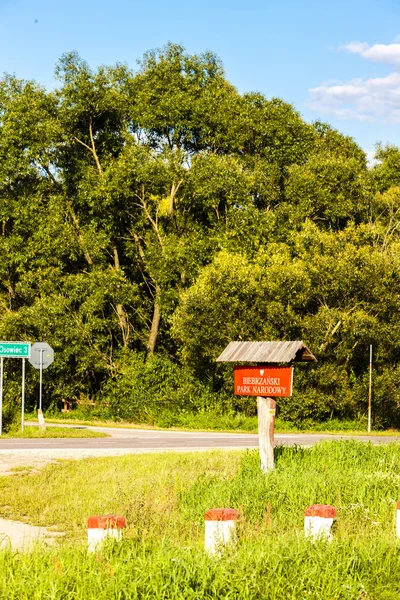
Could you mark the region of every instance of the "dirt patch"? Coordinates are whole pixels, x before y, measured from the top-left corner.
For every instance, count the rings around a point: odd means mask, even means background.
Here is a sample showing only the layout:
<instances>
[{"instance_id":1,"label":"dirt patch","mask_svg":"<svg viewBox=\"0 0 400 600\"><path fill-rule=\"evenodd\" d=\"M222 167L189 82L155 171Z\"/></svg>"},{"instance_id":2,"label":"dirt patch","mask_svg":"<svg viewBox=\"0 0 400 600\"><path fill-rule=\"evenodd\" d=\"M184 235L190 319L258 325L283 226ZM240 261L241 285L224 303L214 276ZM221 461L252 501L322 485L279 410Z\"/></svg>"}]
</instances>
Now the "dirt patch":
<instances>
[{"instance_id":1,"label":"dirt patch","mask_svg":"<svg viewBox=\"0 0 400 600\"><path fill-rule=\"evenodd\" d=\"M0 548L4 548L10 545L14 549L27 549L38 543L52 544L56 539L65 535L63 532L53 532L44 527L39 527L16 521L0 518Z\"/></svg>"},{"instance_id":2,"label":"dirt patch","mask_svg":"<svg viewBox=\"0 0 400 600\"><path fill-rule=\"evenodd\" d=\"M0 476L15 474L18 472L29 471L34 472L47 464L54 463L60 460L77 460L85 458L89 458L105 456L120 456L130 454L139 454L159 452L163 452L167 449L152 449L112 448L104 449L100 448L86 449L76 449L72 448L62 449L33 449L4 450L0 450ZM191 448L186 449L174 448L173 451L191 451Z\"/></svg>"}]
</instances>

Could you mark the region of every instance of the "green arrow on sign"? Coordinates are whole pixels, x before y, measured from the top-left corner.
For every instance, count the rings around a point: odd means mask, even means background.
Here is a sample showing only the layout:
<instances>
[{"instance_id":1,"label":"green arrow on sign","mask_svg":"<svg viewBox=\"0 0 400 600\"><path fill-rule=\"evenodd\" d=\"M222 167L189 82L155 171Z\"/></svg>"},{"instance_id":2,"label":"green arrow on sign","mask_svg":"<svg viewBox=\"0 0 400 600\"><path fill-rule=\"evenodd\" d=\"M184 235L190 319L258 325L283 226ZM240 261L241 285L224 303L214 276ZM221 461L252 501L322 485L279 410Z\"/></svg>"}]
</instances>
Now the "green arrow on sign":
<instances>
[{"instance_id":1,"label":"green arrow on sign","mask_svg":"<svg viewBox=\"0 0 400 600\"><path fill-rule=\"evenodd\" d=\"M15 358L29 358L30 354L31 344L28 342L0 342L0 357Z\"/></svg>"}]
</instances>

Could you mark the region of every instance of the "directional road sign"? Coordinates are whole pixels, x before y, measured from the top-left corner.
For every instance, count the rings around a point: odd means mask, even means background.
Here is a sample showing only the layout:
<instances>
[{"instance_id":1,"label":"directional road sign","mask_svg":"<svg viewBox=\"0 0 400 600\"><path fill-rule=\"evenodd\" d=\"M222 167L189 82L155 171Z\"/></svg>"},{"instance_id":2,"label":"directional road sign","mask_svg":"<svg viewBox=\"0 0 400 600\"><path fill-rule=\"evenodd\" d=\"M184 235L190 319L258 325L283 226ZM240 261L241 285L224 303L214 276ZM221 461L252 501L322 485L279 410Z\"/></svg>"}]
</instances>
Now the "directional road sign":
<instances>
[{"instance_id":1,"label":"directional road sign","mask_svg":"<svg viewBox=\"0 0 400 600\"><path fill-rule=\"evenodd\" d=\"M12 341L4 341L0 343L0 435L2 435L2 420L3 398L4 361L4 358L18 358L22 359L22 430L24 430L24 413L25 391L25 360L30 358L31 352L31 346L30 342Z\"/></svg>"},{"instance_id":2,"label":"directional road sign","mask_svg":"<svg viewBox=\"0 0 400 600\"><path fill-rule=\"evenodd\" d=\"M15 358L30 358L31 343L27 342L20 342L9 341L5 342L0 342L0 357Z\"/></svg>"},{"instance_id":3,"label":"directional road sign","mask_svg":"<svg viewBox=\"0 0 400 600\"><path fill-rule=\"evenodd\" d=\"M44 369L48 367L54 360L54 351L51 346L44 342L37 342L32 345L31 349L31 353L29 361L32 366L37 369Z\"/></svg>"}]
</instances>

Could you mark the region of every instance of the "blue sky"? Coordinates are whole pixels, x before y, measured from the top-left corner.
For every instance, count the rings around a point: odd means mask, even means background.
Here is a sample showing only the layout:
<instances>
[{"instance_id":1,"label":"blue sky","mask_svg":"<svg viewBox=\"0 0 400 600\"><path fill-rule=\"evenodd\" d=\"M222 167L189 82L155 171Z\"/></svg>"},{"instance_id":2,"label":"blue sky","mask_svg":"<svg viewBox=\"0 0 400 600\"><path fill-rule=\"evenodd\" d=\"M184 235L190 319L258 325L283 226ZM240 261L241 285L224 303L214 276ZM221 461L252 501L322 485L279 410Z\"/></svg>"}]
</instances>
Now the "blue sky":
<instances>
[{"instance_id":1,"label":"blue sky","mask_svg":"<svg viewBox=\"0 0 400 600\"><path fill-rule=\"evenodd\" d=\"M205 0L194 2L183 0L34 0L0 0L0 72L14 73L20 77L34 79L47 86L54 86L53 74L55 64L63 52L75 50L93 67L118 61L127 62L132 68L147 49L163 46L168 41L182 43L190 53L212 50L218 54L224 63L228 79L242 92L257 90L269 97L280 97L293 104L307 121L323 119L355 139L366 151L371 152L377 140L400 145L400 0L318 0Z\"/></svg>"}]
</instances>

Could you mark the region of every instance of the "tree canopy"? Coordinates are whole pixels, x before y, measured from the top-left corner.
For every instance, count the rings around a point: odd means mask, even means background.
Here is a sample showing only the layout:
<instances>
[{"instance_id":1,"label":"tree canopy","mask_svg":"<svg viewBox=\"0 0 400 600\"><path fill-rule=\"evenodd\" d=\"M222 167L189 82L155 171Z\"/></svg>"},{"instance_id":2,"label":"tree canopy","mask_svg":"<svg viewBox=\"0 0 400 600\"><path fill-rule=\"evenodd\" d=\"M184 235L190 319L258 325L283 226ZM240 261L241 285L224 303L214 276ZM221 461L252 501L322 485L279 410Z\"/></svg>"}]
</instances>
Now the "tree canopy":
<instances>
[{"instance_id":1,"label":"tree canopy","mask_svg":"<svg viewBox=\"0 0 400 600\"><path fill-rule=\"evenodd\" d=\"M171 44L145 55L136 72L121 64L92 70L75 52L63 56L56 67L57 87L50 91L33 82L6 75L0 82L0 339L46 340L56 351L46 402L56 407L62 399L104 401L116 415L145 418L162 409L197 410L229 401L232 410L249 410L245 400L232 399L229 369L214 360L230 340L303 339L320 360L318 366L299 370L296 385L299 402L283 401L280 408L287 418L352 416L365 412L368 347L373 344L376 360L375 395L381 424L400 423L400 324L400 148L377 146L377 165L369 169L363 150L352 140L324 123L307 124L289 103L257 93L240 94L227 80L221 62L212 52L190 56L181 46ZM18 398L18 366L7 360L7 377L11 397ZM29 370L28 400L33 407L37 374Z\"/></svg>"}]
</instances>

